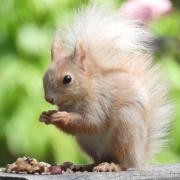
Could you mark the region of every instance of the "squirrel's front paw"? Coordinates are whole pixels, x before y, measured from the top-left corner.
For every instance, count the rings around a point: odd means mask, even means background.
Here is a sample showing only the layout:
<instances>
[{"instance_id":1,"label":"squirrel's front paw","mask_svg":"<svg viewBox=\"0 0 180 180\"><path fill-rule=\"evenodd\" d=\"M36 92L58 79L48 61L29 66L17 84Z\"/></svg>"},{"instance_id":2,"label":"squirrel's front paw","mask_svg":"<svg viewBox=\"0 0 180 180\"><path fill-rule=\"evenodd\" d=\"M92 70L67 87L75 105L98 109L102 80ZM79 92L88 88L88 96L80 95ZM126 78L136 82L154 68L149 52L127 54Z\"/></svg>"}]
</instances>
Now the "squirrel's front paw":
<instances>
[{"instance_id":1,"label":"squirrel's front paw","mask_svg":"<svg viewBox=\"0 0 180 180\"><path fill-rule=\"evenodd\" d=\"M45 122L47 124L62 124L67 125L69 121L70 117L69 113L64 111L62 112L54 110L50 111L44 112L40 115L40 120L41 122Z\"/></svg>"},{"instance_id":2,"label":"squirrel's front paw","mask_svg":"<svg viewBox=\"0 0 180 180\"><path fill-rule=\"evenodd\" d=\"M39 118L40 123L41 122L45 122L43 123L49 124L50 123L49 120L50 122L50 117L52 114L57 112L57 110L48 110L50 111L46 111L42 112Z\"/></svg>"},{"instance_id":3,"label":"squirrel's front paw","mask_svg":"<svg viewBox=\"0 0 180 180\"><path fill-rule=\"evenodd\" d=\"M50 117L50 121L55 124L58 123L58 124L61 123L65 125L67 125L70 119L70 116L68 112L62 111L64 112L59 112L53 113Z\"/></svg>"}]
</instances>

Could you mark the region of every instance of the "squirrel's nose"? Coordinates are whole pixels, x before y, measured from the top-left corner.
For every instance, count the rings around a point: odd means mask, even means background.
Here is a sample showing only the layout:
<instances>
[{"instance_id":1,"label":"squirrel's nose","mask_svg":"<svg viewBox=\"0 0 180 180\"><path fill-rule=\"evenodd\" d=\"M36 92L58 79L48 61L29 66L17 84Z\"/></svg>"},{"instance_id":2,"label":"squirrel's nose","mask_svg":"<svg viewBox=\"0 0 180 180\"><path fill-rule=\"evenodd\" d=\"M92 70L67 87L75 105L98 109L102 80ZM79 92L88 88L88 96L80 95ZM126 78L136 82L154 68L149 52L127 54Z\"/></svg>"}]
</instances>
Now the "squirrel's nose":
<instances>
[{"instance_id":1,"label":"squirrel's nose","mask_svg":"<svg viewBox=\"0 0 180 180\"><path fill-rule=\"evenodd\" d=\"M45 97L46 101L52 104L54 104L54 99L52 97L46 96Z\"/></svg>"}]
</instances>

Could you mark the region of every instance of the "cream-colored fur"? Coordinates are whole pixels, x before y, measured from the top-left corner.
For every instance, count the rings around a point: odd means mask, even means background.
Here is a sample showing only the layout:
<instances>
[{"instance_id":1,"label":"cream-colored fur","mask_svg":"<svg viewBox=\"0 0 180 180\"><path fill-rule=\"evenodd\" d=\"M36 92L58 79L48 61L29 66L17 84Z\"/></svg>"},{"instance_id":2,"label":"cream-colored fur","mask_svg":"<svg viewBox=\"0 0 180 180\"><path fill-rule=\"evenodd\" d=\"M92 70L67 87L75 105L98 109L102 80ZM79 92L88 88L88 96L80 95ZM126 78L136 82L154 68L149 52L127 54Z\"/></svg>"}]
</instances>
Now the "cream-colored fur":
<instances>
[{"instance_id":1,"label":"cream-colored fur","mask_svg":"<svg viewBox=\"0 0 180 180\"><path fill-rule=\"evenodd\" d=\"M63 113L59 112L59 117L51 121L59 128L66 132L74 135L82 148L88 154L97 162L101 162L106 161L119 163L126 167L142 167L145 161L156 149L162 145L163 140L166 135L169 123L171 112L171 107L167 97L167 87L162 79L159 67L152 62L151 55L150 46L153 40L152 35L146 31L141 23L126 18L117 13L109 14L102 8L91 6L83 10L79 11L71 24L60 29L56 32L52 48L52 61L44 77L44 81L45 95L52 98L60 111L65 111L69 113ZM65 86L60 82L66 74L72 75L72 81L69 85Z\"/></svg>"}]
</instances>

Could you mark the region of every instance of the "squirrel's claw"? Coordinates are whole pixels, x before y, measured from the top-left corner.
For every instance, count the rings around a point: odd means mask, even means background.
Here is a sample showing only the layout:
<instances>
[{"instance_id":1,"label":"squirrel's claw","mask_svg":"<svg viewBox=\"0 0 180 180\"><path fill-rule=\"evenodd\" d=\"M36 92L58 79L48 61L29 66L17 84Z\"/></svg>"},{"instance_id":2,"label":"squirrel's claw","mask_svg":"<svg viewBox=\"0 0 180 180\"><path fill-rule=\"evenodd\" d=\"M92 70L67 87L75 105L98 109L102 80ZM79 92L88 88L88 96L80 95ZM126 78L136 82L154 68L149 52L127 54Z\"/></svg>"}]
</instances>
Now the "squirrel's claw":
<instances>
[{"instance_id":1,"label":"squirrel's claw","mask_svg":"<svg viewBox=\"0 0 180 180\"><path fill-rule=\"evenodd\" d=\"M50 117L52 114L57 112L57 110L48 110L50 111L46 111L42 112L39 118L39 121L42 122L47 123L45 124L50 124Z\"/></svg>"}]
</instances>

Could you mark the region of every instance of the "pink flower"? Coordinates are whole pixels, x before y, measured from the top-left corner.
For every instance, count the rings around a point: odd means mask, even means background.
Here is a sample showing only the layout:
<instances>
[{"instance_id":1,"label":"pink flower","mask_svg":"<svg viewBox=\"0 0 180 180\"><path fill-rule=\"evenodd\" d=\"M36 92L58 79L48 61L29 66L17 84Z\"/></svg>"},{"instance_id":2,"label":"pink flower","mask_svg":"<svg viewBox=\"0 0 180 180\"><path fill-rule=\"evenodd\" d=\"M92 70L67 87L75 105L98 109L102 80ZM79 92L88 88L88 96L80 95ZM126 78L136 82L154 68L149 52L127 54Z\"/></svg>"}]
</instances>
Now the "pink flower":
<instances>
[{"instance_id":1,"label":"pink flower","mask_svg":"<svg viewBox=\"0 0 180 180\"><path fill-rule=\"evenodd\" d=\"M172 9L172 4L170 0L126 0L122 5L120 10L122 14L123 14L132 18L139 19L147 21L149 20L158 18L158 17L167 13Z\"/></svg>"}]
</instances>

